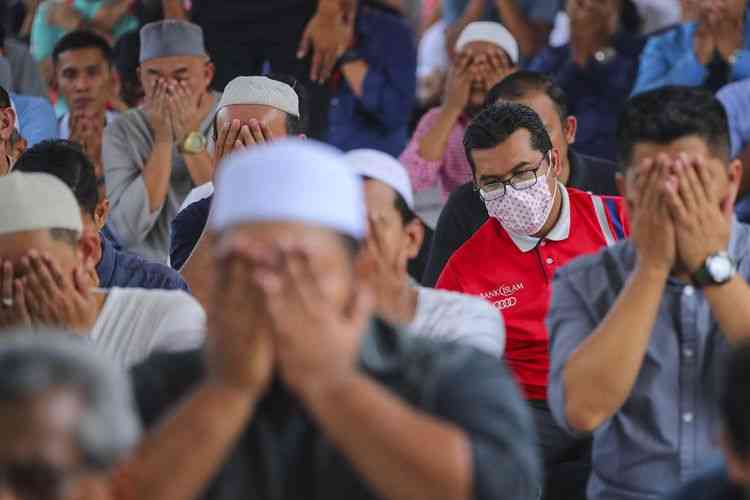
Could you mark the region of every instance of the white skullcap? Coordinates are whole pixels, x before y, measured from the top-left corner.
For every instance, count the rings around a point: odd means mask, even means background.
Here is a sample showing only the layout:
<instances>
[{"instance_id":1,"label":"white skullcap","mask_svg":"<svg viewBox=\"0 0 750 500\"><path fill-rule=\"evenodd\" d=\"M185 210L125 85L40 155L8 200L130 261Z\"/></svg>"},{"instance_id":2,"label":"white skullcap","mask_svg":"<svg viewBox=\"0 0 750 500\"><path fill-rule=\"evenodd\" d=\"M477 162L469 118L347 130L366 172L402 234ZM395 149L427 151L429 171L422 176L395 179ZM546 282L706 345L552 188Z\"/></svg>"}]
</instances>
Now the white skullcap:
<instances>
[{"instance_id":1,"label":"white skullcap","mask_svg":"<svg viewBox=\"0 0 750 500\"><path fill-rule=\"evenodd\" d=\"M486 42L494 44L503 49L508 55L514 64L518 64L519 60L519 50L518 43L510 32L500 23L487 21L471 22L461 33L456 43L455 49L458 53L468 44L474 42Z\"/></svg>"},{"instance_id":2,"label":"white skullcap","mask_svg":"<svg viewBox=\"0 0 750 500\"><path fill-rule=\"evenodd\" d=\"M242 104L252 104L272 107L298 118L300 117L299 106L299 96L289 84L263 76L240 76L229 82L226 87L218 105L216 113L226 106Z\"/></svg>"},{"instance_id":3,"label":"white skullcap","mask_svg":"<svg viewBox=\"0 0 750 500\"><path fill-rule=\"evenodd\" d=\"M364 149L359 149L346 153L345 157L358 175L376 180L385 184L396 192L403 198L410 209L414 210L414 198L410 179L405 168L398 160L387 154L376 150Z\"/></svg>"},{"instance_id":4,"label":"white skullcap","mask_svg":"<svg viewBox=\"0 0 750 500\"><path fill-rule=\"evenodd\" d=\"M366 235L367 221L361 180L351 169L339 150L315 141L293 138L283 139L237 152L225 159L219 167L209 225L212 230L221 231L236 224L264 221L299 221L326 228L360 239Z\"/></svg>"},{"instance_id":5,"label":"white skullcap","mask_svg":"<svg viewBox=\"0 0 750 500\"><path fill-rule=\"evenodd\" d=\"M0 234L4 234L47 229L63 229L75 231L80 234L83 229L80 210L77 201L69 187L60 180L52 175L41 173L25 173L15 172L0 178Z\"/></svg>"}]
</instances>

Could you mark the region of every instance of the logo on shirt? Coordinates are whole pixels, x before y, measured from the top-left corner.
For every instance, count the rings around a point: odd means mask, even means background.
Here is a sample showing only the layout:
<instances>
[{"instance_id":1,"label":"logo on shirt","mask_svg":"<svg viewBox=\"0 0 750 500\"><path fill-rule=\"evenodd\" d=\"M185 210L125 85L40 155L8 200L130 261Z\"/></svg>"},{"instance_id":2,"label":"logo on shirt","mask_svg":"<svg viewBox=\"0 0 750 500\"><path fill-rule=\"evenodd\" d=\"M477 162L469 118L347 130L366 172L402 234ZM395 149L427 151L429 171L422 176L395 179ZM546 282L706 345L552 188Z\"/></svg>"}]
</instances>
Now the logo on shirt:
<instances>
[{"instance_id":1,"label":"logo on shirt","mask_svg":"<svg viewBox=\"0 0 750 500\"><path fill-rule=\"evenodd\" d=\"M524 289L524 285L521 281L513 284L504 284L497 288L491 291L482 293L481 296L492 303L497 309L502 310L510 308L517 304L517 298L513 296L519 291Z\"/></svg>"}]
</instances>

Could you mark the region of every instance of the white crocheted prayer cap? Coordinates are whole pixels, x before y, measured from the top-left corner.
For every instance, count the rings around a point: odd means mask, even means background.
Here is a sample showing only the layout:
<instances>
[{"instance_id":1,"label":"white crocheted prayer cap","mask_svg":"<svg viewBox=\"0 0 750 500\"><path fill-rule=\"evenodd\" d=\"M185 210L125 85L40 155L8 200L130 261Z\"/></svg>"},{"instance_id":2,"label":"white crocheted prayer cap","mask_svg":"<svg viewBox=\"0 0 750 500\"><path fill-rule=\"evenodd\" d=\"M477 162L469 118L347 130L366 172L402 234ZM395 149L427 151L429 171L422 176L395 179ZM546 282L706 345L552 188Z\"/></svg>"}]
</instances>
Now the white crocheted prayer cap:
<instances>
[{"instance_id":1,"label":"white crocheted prayer cap","mask_svg":"<svg viewBox=\"0 0 750 500\"><path fill-rule=\"evenodd\" d=\"M220 164L209 224L212 230L221 231L237 224L266 221L299 221L326 228L360 239L366 235L367 221L361 180L351 168L340 151L330 146L311 140L288 138L242 150L231 155Z\"/></svg>"},{"instance_id":2,"label":"white crocheted prayer cap","mask_svg":"<svg viewBox=\"0 0 750 500\"><path fill-rule=\"evenodd\" d=\"M230 81L225 88L217 108L217 112L226 106L242 104L254 104L272 107L298 118L300 116L298 95L292 87L286 83L263 76L240 76Z\"/></svg>"},{"instance_id":3,"label":"white crocheted prayer cap","mask_svg":"<svg viewBox=\"0 0 750 500\"><path fill-rule=\"evenodd\" d=\"M508 55L514 64L518 64L519 60L519 49L517 41L509 31L500 23L487 21L472 22L462 31L456 43L455 49L458 53L468 44L474 42L486 42L494 44L503 49Z\"/></svg>"},{"instance_id":4,"label":"white crocheted prayer cap","mask_svg":"<svg viewBox=\"0 0 750 500\"><path fill-rule=\"evenodd\" d=\"M368 177L386 184L403 198L410 209L414 210L414 195L409 177L405 168L398 160L387 154L376 150L364 149L350 151L344 155L346 159L354 169L356 173L363 177Z\"/></svg>"},{"instance_id":5,"label":"white crocheted prayer cap","mask_svg":"<svg viewBox=\"0 0 750 500\"><path fill-rule=\"evenodd\" d=\"M60 180L52 175L41 173L25 173L15 172L0 178L0 234L4 234L47 229L65 229L74 231L80 234L83 228L80 209L76 199L69 187Z\"/></svg>"}]
</instances>

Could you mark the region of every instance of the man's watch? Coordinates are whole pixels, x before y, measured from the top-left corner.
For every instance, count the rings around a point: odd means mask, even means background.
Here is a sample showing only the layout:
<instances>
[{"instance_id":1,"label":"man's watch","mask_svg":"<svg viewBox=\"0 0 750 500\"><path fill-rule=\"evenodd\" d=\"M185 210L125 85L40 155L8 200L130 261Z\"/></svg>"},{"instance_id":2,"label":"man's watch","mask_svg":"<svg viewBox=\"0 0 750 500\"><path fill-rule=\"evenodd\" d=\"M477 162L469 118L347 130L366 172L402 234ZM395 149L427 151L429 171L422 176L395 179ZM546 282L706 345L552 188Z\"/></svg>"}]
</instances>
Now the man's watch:
<instances>
[{"instance_id":1,"label":"man's watch","mask_svg":"<svg viewBox=\"0 0 750 500\"><path fill-rule=\"evenodd\" d=\"M197 131L193 131L188 134L184 140L179 146L179 151L184 154L193 155L202 153L206 150L207 140L204 135Z\"/></svg>"},{"instance_id":2,"label":"man's watch","mask_svg":"<svg viewBox=\"0 0 750 500\"><path fill-rule=\"evenodd\" d=\"M707 257L703 266L692 275L692 280L695 286L699 287L714 286L725 284L731 280L736 274L736 264L729 254L725 251L721 251L713 254Z\"/></svg>"}]
</instances>

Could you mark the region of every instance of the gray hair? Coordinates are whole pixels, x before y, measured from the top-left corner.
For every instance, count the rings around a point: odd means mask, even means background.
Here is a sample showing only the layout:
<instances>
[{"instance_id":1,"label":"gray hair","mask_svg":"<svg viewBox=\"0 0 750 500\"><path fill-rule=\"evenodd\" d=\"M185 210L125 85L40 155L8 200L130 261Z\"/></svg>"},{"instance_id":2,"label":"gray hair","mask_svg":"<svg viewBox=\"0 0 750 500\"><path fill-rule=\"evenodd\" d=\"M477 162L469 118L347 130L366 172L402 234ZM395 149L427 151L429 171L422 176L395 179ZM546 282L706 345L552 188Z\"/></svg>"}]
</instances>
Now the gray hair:
<instances>
[{"instance_id":1,"label":"gray hair","mask_svg":"<svg viewBox=\"0 0 750 500\"><path fill-rule=\"evenodd\" d=\"M42 332L17 330L5 333L0 342L0 403L14 402L56 387L70 387L80 391L84 398L85 409L77 430L78 441L88 466L97 469L105 469L112 465L137 443L141 430L140 422L135 411L131 386L126 373L115 364L100 357L86 339L61 331L50 330Z\"/></svg>"}]
</instances>

